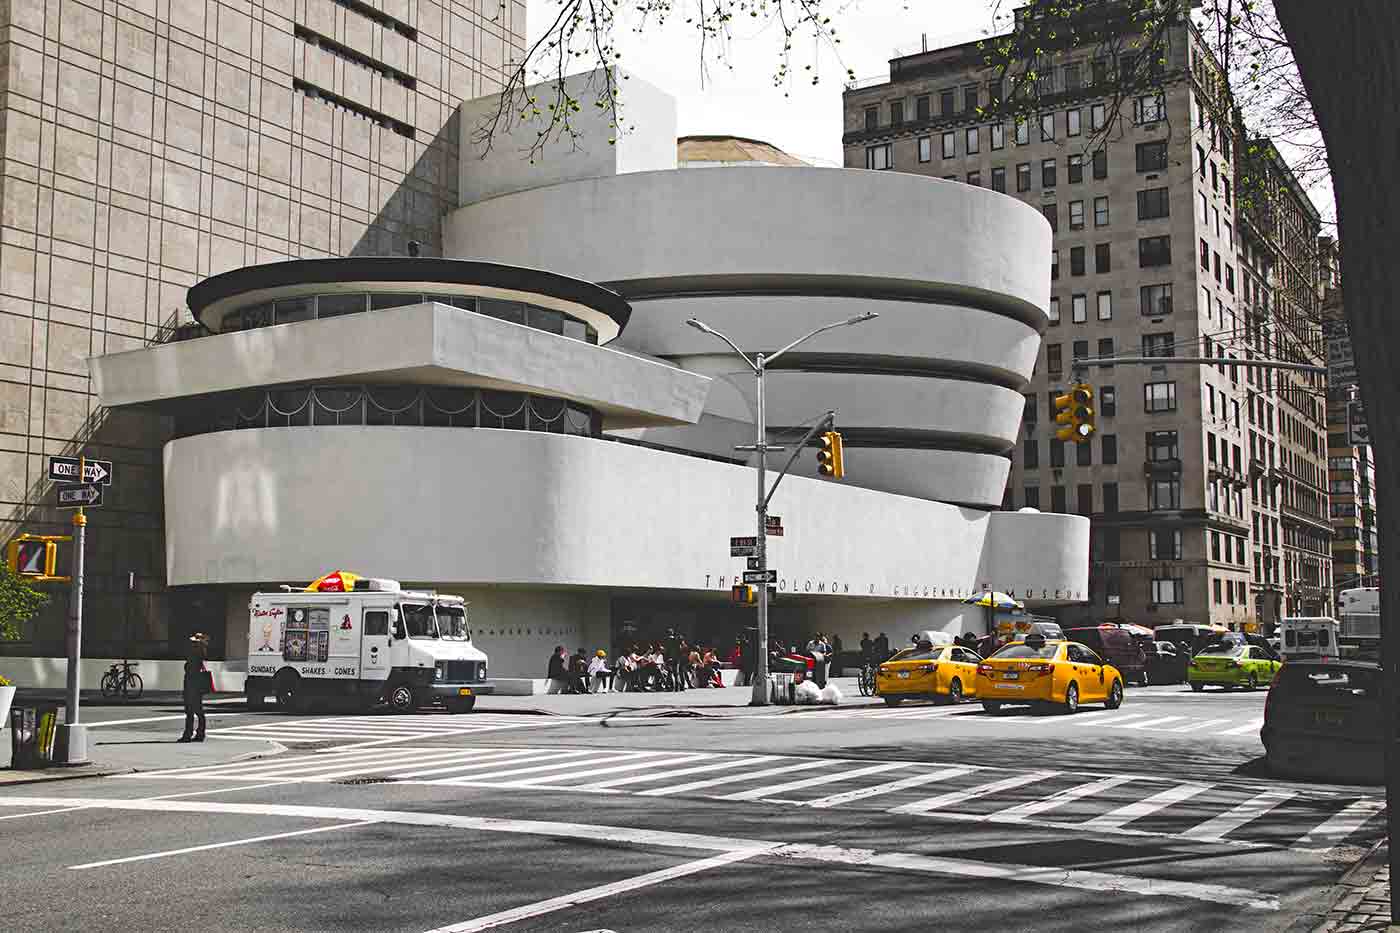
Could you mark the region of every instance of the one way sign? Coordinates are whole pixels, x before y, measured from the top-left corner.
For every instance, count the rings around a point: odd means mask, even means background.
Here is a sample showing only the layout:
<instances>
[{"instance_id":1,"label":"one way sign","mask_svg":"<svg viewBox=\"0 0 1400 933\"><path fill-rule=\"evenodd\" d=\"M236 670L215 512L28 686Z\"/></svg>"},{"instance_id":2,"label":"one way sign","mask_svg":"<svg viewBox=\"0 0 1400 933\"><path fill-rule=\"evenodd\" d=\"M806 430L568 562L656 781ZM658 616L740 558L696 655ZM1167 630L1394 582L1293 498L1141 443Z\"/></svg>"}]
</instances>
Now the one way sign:
<instances>
[{"instance_id":1,"label":"one way sign","mask_svg":"<svg viewBox=\"0 0 1400 933\"><path fill-rule=\"evenodd\" d=\"M62 485L57 488L58 500L56 505L60 508L70 508L97 507L102 505L103 495L102 487L93 483L83 484Z\"/></svg>"},{"instance_id":2,"label":"one way sign","mask_svg":"<svg viewBox=\"0 0 1400 933\"><path fill-rule=\"evenodd\" d=\"M80 459L75 457L50 456L49 478L56 481L74 483L74 482L97 483L104 485L112 485L113 465L112 461L87 458L83 470L83 475L79 478Z\"/></svg>"}]
</instances>

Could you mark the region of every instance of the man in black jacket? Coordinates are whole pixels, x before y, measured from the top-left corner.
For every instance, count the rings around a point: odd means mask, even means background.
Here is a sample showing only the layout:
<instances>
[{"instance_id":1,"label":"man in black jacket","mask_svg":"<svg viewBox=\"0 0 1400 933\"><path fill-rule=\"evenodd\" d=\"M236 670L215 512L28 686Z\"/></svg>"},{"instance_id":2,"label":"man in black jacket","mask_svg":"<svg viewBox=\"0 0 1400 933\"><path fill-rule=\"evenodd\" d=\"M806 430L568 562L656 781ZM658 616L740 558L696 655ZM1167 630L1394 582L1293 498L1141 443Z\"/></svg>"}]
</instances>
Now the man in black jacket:
<instances>
[{"instance_id":1,"label":"man in black jacket","mask_svg":"<svg viewBox=\"0 0 1400 933\"><path fill-rule=\"evenodd\" d=\"M206 716L203 706L203 698L209 679L205 666L208 636L203 633L196 633L190 638L184 668L182 690L185 718L184 732L177 742L184 743L205 741L206 725ZM198 721L197 732L195 726L196 716Z\"/></svg>"},{"instance_id":2,"label":"man in black jacket","mask_svg":"<svg viewBox=\"0 0 1400 933\"><path fill-rule=\"evenodd\" d=\"M556 646L548 662L547 671L548 684L547 689L547 694L557 694L566 692L568 675L566 664L565 650L562 646Z\"/></svg>"}]
</instances>

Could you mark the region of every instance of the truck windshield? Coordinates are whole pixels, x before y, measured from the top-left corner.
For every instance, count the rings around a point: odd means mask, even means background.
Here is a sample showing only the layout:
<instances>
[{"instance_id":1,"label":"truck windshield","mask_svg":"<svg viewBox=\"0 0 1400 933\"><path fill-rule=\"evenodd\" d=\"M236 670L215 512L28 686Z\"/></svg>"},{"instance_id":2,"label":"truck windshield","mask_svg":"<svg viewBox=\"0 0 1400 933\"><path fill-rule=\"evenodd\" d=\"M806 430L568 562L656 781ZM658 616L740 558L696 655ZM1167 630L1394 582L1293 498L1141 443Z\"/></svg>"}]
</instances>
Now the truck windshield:
<instances>
[{"instance_id":1,"label":"truck windshield","mask_svg":"<svg viewBox=\"0 0 1400 933\"><path fill-rule=\"evenodd\" d=\"M402 604L401 609L407 634L410 638L431 639L440 638L437 623L432 606L426 605Z\"/></svg>"},{"instance_id":2,"label":"truck windshield","mask_svg":"<svg viewBox=\"0 0 1400 933\"><path fill-rule=\"evenodd\" d=\"M452 605L437 605L437 616L442 638L450 640L467 641L471 639L470 631L467 626L467 617L464 607Z\"/></svg>"}]
</instances>

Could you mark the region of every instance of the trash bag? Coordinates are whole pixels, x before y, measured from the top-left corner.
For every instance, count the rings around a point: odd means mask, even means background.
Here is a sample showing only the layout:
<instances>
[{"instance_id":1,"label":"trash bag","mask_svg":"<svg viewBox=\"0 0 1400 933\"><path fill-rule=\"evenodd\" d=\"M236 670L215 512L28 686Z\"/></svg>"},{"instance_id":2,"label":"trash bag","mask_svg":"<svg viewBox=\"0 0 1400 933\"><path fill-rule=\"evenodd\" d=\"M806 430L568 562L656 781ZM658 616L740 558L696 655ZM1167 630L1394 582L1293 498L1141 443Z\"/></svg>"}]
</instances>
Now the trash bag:
<instances>
[{"instance_id":1,"label":"trash bag","mask_svg":"<svg viewBox=\"0 0 1400 933\"><path fill-rule=\"evenodd\" d=\"M829 682L820 692L820 703L828 705L839 705L844 696L834 683Z\"/></svg>"},{"instance_id":2,"label":"trash bag","mask_svg":"<svg viewBox=\"0 0 1400 933\"><path fill-rule=\"evenodd\" d=\"M821 690L817 687L815 683L809 680L805 680L796 686L796 702L801 705L815 705L819 703L821 698Z\"/></svg>"}]
</instances>

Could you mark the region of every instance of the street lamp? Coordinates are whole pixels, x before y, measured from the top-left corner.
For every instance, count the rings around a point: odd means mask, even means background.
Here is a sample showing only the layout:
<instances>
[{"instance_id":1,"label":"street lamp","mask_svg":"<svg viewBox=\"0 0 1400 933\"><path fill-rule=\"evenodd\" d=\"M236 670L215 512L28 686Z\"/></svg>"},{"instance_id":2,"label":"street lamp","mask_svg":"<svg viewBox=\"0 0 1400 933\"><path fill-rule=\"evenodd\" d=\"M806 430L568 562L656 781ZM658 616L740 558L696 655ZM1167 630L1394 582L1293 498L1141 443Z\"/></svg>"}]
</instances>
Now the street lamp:
<instances>
[{"instance_id":1,"label":"street lamp","mask_svg":"<svg viewBox=\"0 0 1400 933\"><path fill-rule=\"evenodd\" d=\"M687 319L687 324L724 342L749 365L756 377L756 442L753 448L757 455L757 496L756 501L757 523L756 547L757 569L762 575L767 572L766 535L768 498L766 474L766 455L770 448L766 441L766 419L764 381L767 366L789 351L820 333L837 328L866 322L880 316L875 312L867 312L847 319L824 325L793 341L770 355L758 351L752 359L726 335L695 318ZM765 580L759 584L757 598L758 621L757 650L754 665L751 706L769 705L768 672L768 588Z\"/></svg>"}]
</instances>

